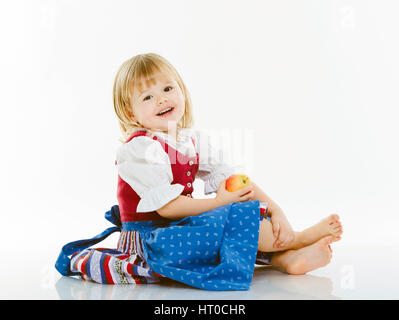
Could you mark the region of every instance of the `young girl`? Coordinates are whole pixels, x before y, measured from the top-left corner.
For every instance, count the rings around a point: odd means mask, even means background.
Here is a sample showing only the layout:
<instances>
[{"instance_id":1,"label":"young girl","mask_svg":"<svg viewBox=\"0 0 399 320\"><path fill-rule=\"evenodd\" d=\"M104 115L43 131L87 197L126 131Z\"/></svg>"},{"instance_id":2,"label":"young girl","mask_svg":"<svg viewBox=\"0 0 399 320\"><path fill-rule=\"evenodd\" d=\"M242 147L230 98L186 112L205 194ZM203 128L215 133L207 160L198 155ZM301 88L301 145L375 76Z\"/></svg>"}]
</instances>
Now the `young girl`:
<instances>
[{"instance_id":1,"label":"young girl","mask_svg":"<svg viewBox=\"0 0 399 320\"><path fill-rule=\"evenodd\" d=\"M72 242L64 246L55 267L62 275L78 275L85 279L101 283L119 284L159 282L163 278L169 278L198 288L210 290L248 290L251 282L255 264L267 264L277 266L289 274L303 274L326 265L330 262L332 252L330 244L340 239L342 228L338 215L333 214L311 227L301 232L294 232L279 206L254 183L238 191L230 192L225 189L226 179L234 173L234 169L216 158L216 150L211 147L204 153L198 143L205 137L193 129L192 108L188 90L175 68L166 60L157 54L150 53L136 56L124 62L117 73L113 87L114 107L125 140L117 152L115 164L118 172L117 204L106 213L106 218L116 225L91 239ZM90 247L116 231L121 231L116 250ZM204 181L204 193L208 195L216 192L215 198L197 199L192 198L194 180L198 177Z\"/></svg>"}]
</instances>

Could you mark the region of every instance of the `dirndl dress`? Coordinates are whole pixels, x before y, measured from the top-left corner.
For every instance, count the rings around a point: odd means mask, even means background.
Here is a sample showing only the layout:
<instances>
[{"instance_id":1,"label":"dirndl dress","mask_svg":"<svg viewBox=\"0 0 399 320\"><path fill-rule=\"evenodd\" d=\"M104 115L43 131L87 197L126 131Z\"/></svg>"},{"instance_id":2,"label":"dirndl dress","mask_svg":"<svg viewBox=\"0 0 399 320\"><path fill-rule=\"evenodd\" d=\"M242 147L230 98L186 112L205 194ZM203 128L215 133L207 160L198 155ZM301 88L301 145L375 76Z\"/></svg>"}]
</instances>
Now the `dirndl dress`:
<instances>
[{"instance_id":1,"label":"dirndl dress","mask_svg":"<svg viewBox=\"0 0 399 320\"><path fill-rule=\"evenodd\" d=\"M266 203L256 200L244 202L234 202L203 213L197 216L192 216L176 221L167 220L121 222L118 205L113 206L105 215L106 219L116 225L93 238L71 242L63 247L56 263L56 268L63 276L79 276L83 279L105 284L135 284L160 282L162 278L172 279L196 288L215 291L220 290L248 290L252 280L255 264L269 264L273 253L257 252L260 221L266 216ZM96 248L91 247L117 231L122 231L116 249Z\"/></svg>"}]
</instances>

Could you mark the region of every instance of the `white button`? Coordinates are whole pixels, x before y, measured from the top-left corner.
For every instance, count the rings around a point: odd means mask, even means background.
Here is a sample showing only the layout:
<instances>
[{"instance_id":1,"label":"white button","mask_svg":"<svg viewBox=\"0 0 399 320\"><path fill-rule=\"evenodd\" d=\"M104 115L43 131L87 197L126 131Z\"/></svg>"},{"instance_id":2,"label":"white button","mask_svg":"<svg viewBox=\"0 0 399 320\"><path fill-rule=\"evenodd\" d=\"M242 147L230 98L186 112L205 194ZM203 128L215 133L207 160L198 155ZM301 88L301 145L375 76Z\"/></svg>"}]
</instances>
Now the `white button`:
<instances>
[{"instance_id":1,"label":"white button","mask_svg":"<svg viewBox=\"0 0 399 320\"><path fill-rule=\"evenodd\" d=\"M187 187L191 188L189 187L191 187L191 183L189 183L191 182L187 183Z\"/></svg>"},{"instance_id":2,"label":"white button","mask_svg":"<svg viewBox=\"0 0 399 320\"><path fill-rule=\"evenodd\" d=\"M189 165L193 165L193 161L191 159L189 162Z\"/></svg>"},{"instance_id":3,"label":"white button","mask_svg":"<svg viewBox=\"0 0 399 320\"><path fill-rule=\"evenodd\" d=\"M187 176L190 176L191 174L191 172L189 170L187 173Z\"/></svg>"}]
</instances>

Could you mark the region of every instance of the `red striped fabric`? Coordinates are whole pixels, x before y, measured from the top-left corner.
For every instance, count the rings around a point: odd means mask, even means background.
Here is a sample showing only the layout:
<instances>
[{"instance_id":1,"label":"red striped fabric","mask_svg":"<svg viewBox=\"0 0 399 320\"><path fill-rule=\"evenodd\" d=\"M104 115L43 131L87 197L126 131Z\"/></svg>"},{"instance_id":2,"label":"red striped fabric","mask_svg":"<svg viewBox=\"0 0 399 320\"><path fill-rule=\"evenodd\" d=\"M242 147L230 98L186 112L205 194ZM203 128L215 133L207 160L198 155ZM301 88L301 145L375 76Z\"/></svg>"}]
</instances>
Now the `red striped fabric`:
<instances>
[{"instance_id":1,"label":"red striped fabric","mask_svg":"<svg viewBox=\"0 0 399 320\"><path fill-rule=\"evenodd\" d=\"M106 283L110 284L114 284L110 270L109 265L111 258L110 256L106 256L106 258L104 260L104 265L103 265L105 277L106 277Z\"/></svg>"},{"instance_id":2,"label":"red striped fabric","mask_svg":"<svg viewBox=\"0 0 399 320\"><path fill-rule=\"evenodd\" d=\"M81 272L85 275L87 275L87 262L89 258L92 251L90 251L89 254L86 255L83 259L83 261L81 267Z\"/></svg>"}]
</instances>

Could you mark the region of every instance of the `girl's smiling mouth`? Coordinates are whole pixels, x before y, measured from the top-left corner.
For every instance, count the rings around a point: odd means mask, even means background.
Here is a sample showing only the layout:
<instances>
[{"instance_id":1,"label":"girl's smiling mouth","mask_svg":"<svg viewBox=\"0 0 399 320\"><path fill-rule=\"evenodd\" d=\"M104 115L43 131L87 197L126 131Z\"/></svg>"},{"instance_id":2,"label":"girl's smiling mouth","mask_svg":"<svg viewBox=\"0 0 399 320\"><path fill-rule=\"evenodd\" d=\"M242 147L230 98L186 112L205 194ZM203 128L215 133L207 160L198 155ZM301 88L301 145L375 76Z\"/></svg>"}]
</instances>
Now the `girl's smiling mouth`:
<instances>
[{"instance_id":1,"label":"girl's smiling mouth","mask_svg":"<svg viewBox=\"0 0 399 320\"><path fill-rule=\"evenodd\" d=\"M164 117L165 117L173 112L174 108L175 107L169 107L167 108L166 108L157 114L157 116Z\"/></svg>"}]
</instances>

